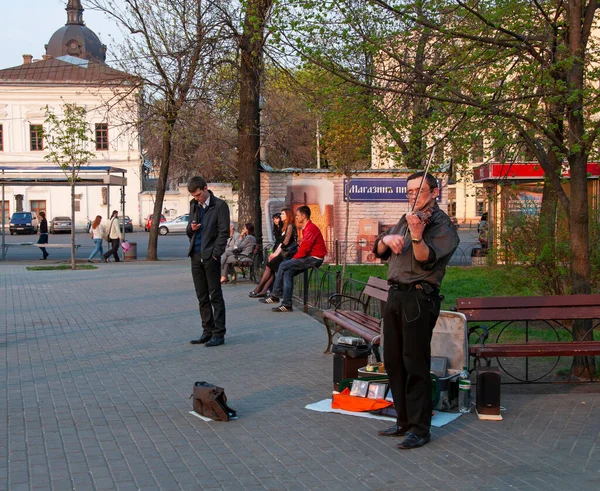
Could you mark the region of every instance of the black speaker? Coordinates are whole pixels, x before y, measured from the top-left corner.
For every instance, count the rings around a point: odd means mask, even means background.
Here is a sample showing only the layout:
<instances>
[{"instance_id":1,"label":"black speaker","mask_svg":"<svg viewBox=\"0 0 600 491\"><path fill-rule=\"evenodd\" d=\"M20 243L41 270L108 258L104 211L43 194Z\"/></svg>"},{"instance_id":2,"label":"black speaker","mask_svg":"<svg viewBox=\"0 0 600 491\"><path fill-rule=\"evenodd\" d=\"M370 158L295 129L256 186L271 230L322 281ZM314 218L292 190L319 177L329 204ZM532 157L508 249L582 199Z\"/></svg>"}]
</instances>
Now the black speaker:
<instances>
[{"instance_id":1,"label":"black speaker","mask_svg":"<svg viewBox=\"0 0 600 491\"><path fill-rule=\"evenodd\" d=\"M498 368L494 367L480 367L477 372L476 408L478 414L487 415L500 415L501 376Z\"/></svg>"}]
</instances>

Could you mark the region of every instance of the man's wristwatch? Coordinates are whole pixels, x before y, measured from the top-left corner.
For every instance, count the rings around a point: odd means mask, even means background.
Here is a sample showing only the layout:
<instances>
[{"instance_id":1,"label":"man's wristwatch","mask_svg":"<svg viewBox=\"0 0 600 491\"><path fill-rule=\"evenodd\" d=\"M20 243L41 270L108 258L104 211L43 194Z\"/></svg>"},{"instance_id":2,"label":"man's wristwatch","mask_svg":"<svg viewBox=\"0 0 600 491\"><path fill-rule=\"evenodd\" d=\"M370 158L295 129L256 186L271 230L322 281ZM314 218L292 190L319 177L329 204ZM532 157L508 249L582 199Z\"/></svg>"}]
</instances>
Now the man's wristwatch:
<instances>
[{"instance_id":1,"label":"man's wristwatch","mask_svg":"<svg viewBox=\"0 0 600 491\"><path fill-rule=\"evenodd\" d=\"M418 239L416 239L412 238L411 240L413 244L418 244L422 242L423 240L422 238Z\"/></svg>"}]
</instances>

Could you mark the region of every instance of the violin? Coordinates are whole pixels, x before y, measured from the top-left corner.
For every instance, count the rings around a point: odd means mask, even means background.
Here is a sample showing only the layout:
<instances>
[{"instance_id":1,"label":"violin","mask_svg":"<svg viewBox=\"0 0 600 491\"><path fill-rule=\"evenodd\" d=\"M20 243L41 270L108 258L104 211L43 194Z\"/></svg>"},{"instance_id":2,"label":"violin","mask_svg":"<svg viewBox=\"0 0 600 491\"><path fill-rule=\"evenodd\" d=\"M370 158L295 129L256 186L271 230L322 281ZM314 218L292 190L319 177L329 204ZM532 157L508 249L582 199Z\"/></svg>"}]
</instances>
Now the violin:
<instances>
[{"instance_id":1,"label":"violin","mask_svg":"<svg viewBox=\"0 0 600 491\"><path fill-rule=\"evenodd\" d=\"M433 212L434 203L430 203L427 207L422 210L416 210L408 212L405 216L417 216L421 221L425 225L429 223Z\"/></svg>"}]
</instances>

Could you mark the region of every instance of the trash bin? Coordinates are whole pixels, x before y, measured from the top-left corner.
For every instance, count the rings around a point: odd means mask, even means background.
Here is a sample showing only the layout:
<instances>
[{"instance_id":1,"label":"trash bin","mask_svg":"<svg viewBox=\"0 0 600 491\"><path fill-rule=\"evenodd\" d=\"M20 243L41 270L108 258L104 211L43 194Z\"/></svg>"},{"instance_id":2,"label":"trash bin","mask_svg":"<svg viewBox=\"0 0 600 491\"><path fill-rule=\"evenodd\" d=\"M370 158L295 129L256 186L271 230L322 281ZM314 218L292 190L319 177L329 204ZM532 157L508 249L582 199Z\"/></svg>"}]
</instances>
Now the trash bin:
<instances>
[{"instance_id":1,"label":"trash bin","mask_svg":"<svg viewBox=\"0 0 600 491\"><path fill-rule=\"evenodd\" d=\"M137 260L137 243L135 242L129 242L130 246L130 248L128 251L124 252L124 260Z\"/></svg>"}]
</instances>

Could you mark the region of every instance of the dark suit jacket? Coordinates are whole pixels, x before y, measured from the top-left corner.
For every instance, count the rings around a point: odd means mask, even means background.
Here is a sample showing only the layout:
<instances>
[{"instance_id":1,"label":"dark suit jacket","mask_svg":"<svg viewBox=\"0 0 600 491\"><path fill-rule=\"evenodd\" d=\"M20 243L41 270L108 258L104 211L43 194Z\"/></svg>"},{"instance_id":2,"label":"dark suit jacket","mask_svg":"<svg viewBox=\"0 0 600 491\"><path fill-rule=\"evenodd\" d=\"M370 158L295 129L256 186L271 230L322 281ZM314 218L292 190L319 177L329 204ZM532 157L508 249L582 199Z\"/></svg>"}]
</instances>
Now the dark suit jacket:
<instances>
[{"instance_id":1,"label":"dark suit jacket","mask_svg":"<svg viewBox=\"0 0 600 491\"><path fill-rule=\"evenodd\" d=\"M190 246L187 254L191 256L194 249L196 234L201 232L201 256L203 261L206 261L213 257L219 260L222 254L224 253L229 236L230 218L229 208L226 202L218 198L209 189L210 197L209 204L203 219L200 220L200 205L194 198L190 202L190 211L188 224L186 232L190 240ZM199 231L192 231L191 225L192 221L203 224Z\"/></svg>"}]
</instances>

